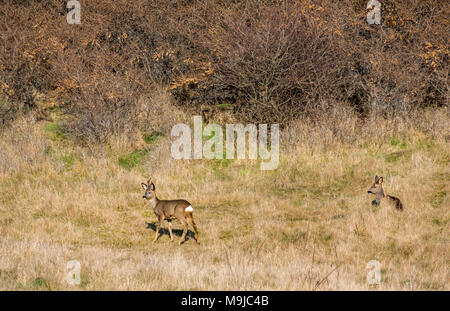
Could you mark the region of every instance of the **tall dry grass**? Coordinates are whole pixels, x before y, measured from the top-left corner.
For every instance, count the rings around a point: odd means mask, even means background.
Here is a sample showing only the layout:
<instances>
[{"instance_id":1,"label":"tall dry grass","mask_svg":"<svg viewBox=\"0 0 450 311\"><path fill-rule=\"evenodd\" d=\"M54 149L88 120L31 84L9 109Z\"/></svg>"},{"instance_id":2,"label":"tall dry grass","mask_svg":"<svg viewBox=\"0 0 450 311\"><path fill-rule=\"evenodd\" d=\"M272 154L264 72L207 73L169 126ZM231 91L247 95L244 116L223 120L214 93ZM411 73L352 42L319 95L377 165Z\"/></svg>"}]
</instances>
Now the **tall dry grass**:
<instances>
[{"instance_id":1,"label":"tall dry grass","mask_svg":"<svg viewBox=\"0 0 450 311\"><path fill-rule=\"evenodd\" d=\"M53 290L294 290L449 290L449 185L450 175L449 120L447 110L424 113L417 119L385 119L375 115L364 122L347 114L345 110L333 108L328 119L313 119L294 122L283 131L281 161L277 171L260 171L256 161L235 160L211 161L175 161L170 156L170 139L168 131L173 123L191 119L181 112L156 128L163 134L148 142L144 140L130 142L128 136L116 136L95 155L90 149L78 146L61 134L55 122L24 120L11 129L2 132L0 188L0 290ZM191 237L182 247L170 242L166 230L156 244L152 242L156 217L142 199L140 182L153 177L158 196L163 199L186 198L192 203L202 242L198 247ZM385 177L385 192L402 198L405 208L404 212L372 206L368 189L376 173ZM81 262L81 285L70 285L65 281L69 259ZM381 263L381 285L368 285L366 265L372 259ZM169 105L167 98L161 95L159 104ZM181 235L181 225L175 224L175 235Z\"/></svg>"},{"instance_id":2,"label":"tall dry grass","mask_svg":"<svg viewBox=\"0 0 450 311\"><path fill-rule=\"evenodd\" d=\"M38 1L1 1L0 5L0 289L300 289L317 290L340 289L449 289L449 145L447 0L382 2L382 25L367 25L367 0L236 1L122 0L83 1L82 25L69 25L66 21L67 8L58 0ZM174 161L170 155L170 129L178 122L192 124L191 114L207 107L212 121L282 122L281 162L278 170L261 172L257 161ZM185 198L193 203L203 245L198 247L191 240L181 247L170 243L167 234L152 245L155 217L141 198L140 182L153 177L160 198ZM376 174L384 176L386 192L401 198L406 209L403 213L371 206L367 190ZM69 286L65 280L67 261L75 259L81 262L81 286ZM378 286L368 286L366 265L371 259L381 262L382 283Z\"/></svg>"}]
</instances>

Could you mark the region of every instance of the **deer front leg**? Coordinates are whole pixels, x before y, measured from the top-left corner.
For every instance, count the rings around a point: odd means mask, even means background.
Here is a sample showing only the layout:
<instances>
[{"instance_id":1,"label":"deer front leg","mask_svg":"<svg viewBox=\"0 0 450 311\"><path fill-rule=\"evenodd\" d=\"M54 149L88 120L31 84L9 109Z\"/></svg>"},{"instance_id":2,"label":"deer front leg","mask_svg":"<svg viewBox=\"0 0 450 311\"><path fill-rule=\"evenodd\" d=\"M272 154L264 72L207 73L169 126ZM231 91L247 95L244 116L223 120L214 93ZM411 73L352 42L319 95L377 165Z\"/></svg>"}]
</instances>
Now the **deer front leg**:
<instances>
[{"instance_id":1,"label":"deer front leg","mask_svg":"<svg viewBox=\"0 0 450 311\"><path fill-rule=\"evenodd\" d=\"M170 240L173 241L172 226L172 221L170 220L168 221L169 225L169 228Z\"/></svg>"},{"instance_id":2,"label":"deer front leg","mask_svg":"<svg viewBox=\"0 0 450 311\"><path fill-rule=\"evenodd\" d=\"M156 242L159 236L159 232L162 222L162 218L160 217L158 221L158 224L156 228L155 238L154 238L153 242Z\"/></svg>"}]
</instances>

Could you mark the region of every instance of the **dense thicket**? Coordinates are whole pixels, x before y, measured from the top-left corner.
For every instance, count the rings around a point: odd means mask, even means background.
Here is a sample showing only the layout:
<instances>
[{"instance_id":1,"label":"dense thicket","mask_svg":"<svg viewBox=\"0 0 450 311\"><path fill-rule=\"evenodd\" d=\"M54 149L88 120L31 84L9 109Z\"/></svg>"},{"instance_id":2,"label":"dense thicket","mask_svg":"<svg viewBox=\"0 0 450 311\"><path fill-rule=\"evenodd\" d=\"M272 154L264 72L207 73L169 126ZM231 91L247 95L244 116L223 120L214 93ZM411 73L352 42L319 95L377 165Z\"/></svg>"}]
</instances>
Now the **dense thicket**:
<instances>
[{"instance_id":1,"label":"dense thicket","mask_svg":"<svg viewBox=\"0 0 450 311\"><path fill-rule=\"evenodd\" d=\"M382 25L370 25L366 23L367 0L239 1L201 0L116 0L80 1L82 12L81 25L69 25L66 21L67 9L64 2L57 0L7 0L0 2L0 121L7 123L23 112L34 110L43 113L55 106L64 108L71 116L71 129L75 135L100 141L117 132L132 130L141 112L140 97L160 85L168 88L178 105L197 113L206 104L216 109L230 109L239 120L255 122L286 122L301 115L313 113L324 102L331 101L350 106L363 116L374 109L386 113L407 112L416 108L448 105L449 94L448 77L449 2L445 0L382 1Z\"/></svg>"}]
</instances>

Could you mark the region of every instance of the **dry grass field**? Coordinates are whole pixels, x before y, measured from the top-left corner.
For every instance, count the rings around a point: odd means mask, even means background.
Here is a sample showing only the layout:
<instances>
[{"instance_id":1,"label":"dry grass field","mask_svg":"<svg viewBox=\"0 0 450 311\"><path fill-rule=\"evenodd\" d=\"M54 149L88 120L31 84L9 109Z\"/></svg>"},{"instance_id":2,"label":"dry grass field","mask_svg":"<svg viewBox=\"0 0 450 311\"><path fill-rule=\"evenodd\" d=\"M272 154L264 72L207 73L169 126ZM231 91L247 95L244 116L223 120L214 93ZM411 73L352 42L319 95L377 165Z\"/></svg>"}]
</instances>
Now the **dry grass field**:
<instances>
[{"instance_id":1,"label":"dry grass field","mask_svg":"<svg viewBox=\"0 0 450 311\"><path fill-rule=\"evenodd\" d=\"M450 1L441 0L379 1L357 0L251 0L229 1L207 0L80 0L78 9L61 0L1 0L0 5L0 290L450 290L450 198L449 21ZM280 124L280 163L276 170L261 171L259 160L175 160L171 155L171 128L180 122L191 126L195 115L202 115L205 124ZM181 247L176 242L183 232L180 222L174 222L175 242L170 242L167 221L158 242L153 243L157 219L143 195L141 183L153 179L159 199L187 199L192 205L202 244L197 245L190 227L187 240ZM383 176L385 193L402 199L404 211L370 204L375 197L367 192L376 175ZM67 282L74 269L69 263L74 260L80 263L80 283ZM367 281L375 270L368 262L379 262L379 285Z\"/></svg>"},{"instance_id":2,"label":"dry grass field","mask_svg":"<svg viewBox=\"0 0 450 311\"><path fill-rule=\"evenodd\" d=\"M410 119L379 119L371 117L363 124L355 117L339 118L339 110L332 113L334 119L312 127L302 122L294 122L282 131L280 166L275 171L260 171L256 161L232 160L173 160L170 156L170 134L134 139L113 137L109 145L95 151L72 143L59 129L58 121L36 121L30 117L23 118L0 134L0 290L449 290L450 182L449 112L436 110ZM180 246L170 242L167 229L153 244L156 217L142 198L141 182L153 178L159 199L185 198L192 203L202 245L196 245L190 230L187 242ZM367 192L376 174L384 176L386 193L398 196L405 206L404 212L371 206L372 197ZM81 285L70 285L66 282L67 264L72 259L81 263ZM381 263L381 285L369 285L366 279L370 259ZM181 236L181 224L174 222L175 236Z\"/></svg>"}]
</instances>

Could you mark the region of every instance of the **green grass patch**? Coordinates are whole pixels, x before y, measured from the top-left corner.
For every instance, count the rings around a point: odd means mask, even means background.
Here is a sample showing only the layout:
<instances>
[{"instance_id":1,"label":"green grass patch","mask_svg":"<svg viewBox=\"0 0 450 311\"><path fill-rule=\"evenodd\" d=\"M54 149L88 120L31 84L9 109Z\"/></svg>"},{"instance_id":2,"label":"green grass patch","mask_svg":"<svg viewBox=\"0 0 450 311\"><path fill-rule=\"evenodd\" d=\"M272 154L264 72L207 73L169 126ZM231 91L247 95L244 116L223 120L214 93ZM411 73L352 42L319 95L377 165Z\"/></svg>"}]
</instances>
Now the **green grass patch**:
<instances>
[{"instance_id":1,"label":"green grass patch","mask_svg":"<svg viewBox=\"0 0 450 311\"><path fill-rule=\"evenodd\" d=\"M433 224L438 226L445 225L446 225L448 221L445 220L440 218L434 218L432 221Z\"/></svg>"},{"instance_id":2,"label":"green grass patch","mask_svg":"<svg viewBox=\"0 0 450 311\"><path fill-rule=\"evenodd\" d=\"M281 237L282 241L289 244L298 242L305 239L307 234L306 232L300 230L296 230L293 232L288 232L290 233L284 232L282 232L282 236Z\"/></svg>"},{"instance_id":3,"label":"green grass patch","mask_svg":"<svg viewBox=\"0 0 450 311\"><path fill-rule=\"evenodd\" d=\"M412 152L410 151L398 151L400 152L395 152L384 155L385 161L389 163L393 163L397 162L402 159L404 159L411 155Z\"/></svg>"},{"instance_id":4,"label":"green grass patch","mask_svg":"<svg viewBox=\"0 0 450 311\"><path fill-rule=\"evenodd\" d=\"M45 279L41 277L38 277L31 281L33 289L40 290L45 289L50 290L51 288L49 283L48 280Z\"/></svg>"},{"instance_id":5,"label":"green grass patch","mask_svg":"<svg viewBox=\"0 0 450 311\"><path fill-rule=\"evenodd\" d=\"M446 191L439 191L432 194L430 201L433 208L439 208L443 203L446 195Z\"/></svg>"},{"instance_id":6,"label":"green grass patch","mask_svg":"<svg viewBox=\"0 0 450 311\"><path fill-rule=\"evenodd\" d=\"M423 138L418 140L416 145L418 149L423 149L429 151L433 148L434 145L430 138Z\"/></svg>"},{"instance_id":7,"label":"green grass patch","mask_svg":"<svg viewBox=\"0 0 450 311\"><path fill-rule=\"evenodd\" d=\"M400 139L400 138L393 136L395 137L392 137L390 142L391 146L397 146L401 148L401 149L405 149L407 146L407 145L404 139Z\"/></svg>"},{"instance_id":8,"label":"green grass patch","mask_svg":"<svg viewBox=\"0 0 450 311\"><path fill-rule=\"evenodd\" d=\"M59 123L55 122L52 122L45 125L45 131L47 135L51 140L55 141L59 140L63 140L67 139L66 135L63 132L62 128Z\"/></svg>"},{"instance_id":9,"label":"green grass patch","mask_svg":"<svg viewBox=\"0 0 450 311\"><path fill-rule=\"evenodd\" d=\"M148 144L152 144L159 140L161 138L165 136L162 133L158 132L153 132L150 134L145 134L143 135L144 141Z\"/></svg>"},{"instance_id":10,"label":"green grass patch","mask_svg":"<svg viewBox=\"0 0 450 311\"><path fill-rule=\"evenodd\" d=\"M218 104L217 107L218 108L222 110L226 110L231 108L232 106L231 104L227 103L220 103L222 104Z\"/></svg>"},{"instance_id":11,"label":"green grass patch","mask_svg":"<svg viewBox=\"0 0 450 311\"><path fill-rule=\"evenodd\" d=\"M332 233L329 233L324 231L320 231L318 235L319 240L325 244L330 243L328 242L332 241L333 237Z\"/></svg>"},{"instance_id":12,"label":"green grass patch","mask_svg":"<svg viewBox=\"0 0 450 311\"><path fill-rule=\"evenodd\" d=\"M140 149L125 155L120 156L118 161L120 166L125 169L130 170L142 163L143 160L148 153L148 149Z\"/></svg>"},{"instance_id":13,"label":"green grass patch","mask_svg":"<svg viewBox=\"0 0 450 311\"><path fill-rule=\"evenodd\" d=\"M375 214L378 213L379 209L380 211L380 206L378 205L372 205L371 211Z\"/></svg>"},{"instance_id":14,"label":"green grass patch","mask_svg":"<svg viewBox=\"0 0 450 311\"><path fill-rule=\"evenodd\" d=\"M234 234L233 231L229 230L225 230L221 231L219 235L219 239L224 240L228 240L232 239Z\"/></svg>"},{"instance_id":15,"label":"green grass patch","mask_svg":"<svg viewBox=\"0 0 450 311\"><path fill-rule=\"evenodd\" d=\"M62 154L60 158L65 164L66 165L69 167L70 167L74 164L75 160L73 155L71 154L63 153L65 154Z\"/></svg>"},{"instance_id":16,"label":"green grass patch","mask_svg":"<svg viewBox=\"0 0 450 311\"><path fill-rule=\"evenodd\" d=\"M69 169L74 165L78 158L81 162L81 157L78 156L72 152L65 150L61 150L49 149L47 152L52 159L54 163L58 165L63 164L64 168Z\"/></svg>"},{"instance_id":17,"label":"green grass patch","mask_svg":"<svg viewBox=\"0 0 450 311\"><path fill-rule=\"evenodd\" d=\"M211 161L212 169L215 175L216 176L222 180L226 180L230 178L226 173L227 170L233 161L232 159L217 159Z\"/></svg>"}]
</instances>

